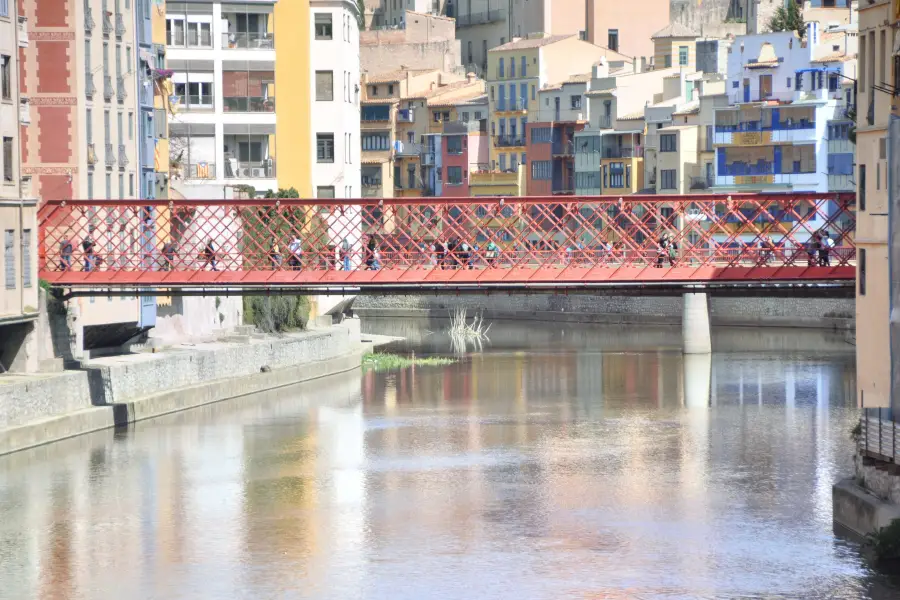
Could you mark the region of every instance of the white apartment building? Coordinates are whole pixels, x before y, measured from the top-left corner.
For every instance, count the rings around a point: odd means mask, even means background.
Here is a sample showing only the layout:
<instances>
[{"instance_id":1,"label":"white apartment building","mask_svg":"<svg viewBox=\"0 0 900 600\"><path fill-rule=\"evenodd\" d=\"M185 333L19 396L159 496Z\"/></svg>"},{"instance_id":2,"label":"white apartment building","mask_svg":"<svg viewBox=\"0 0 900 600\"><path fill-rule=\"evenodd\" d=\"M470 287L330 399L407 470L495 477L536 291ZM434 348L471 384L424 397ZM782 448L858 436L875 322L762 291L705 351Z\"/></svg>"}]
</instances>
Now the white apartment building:
<instances>
[{"instance_id":1,"label":"white apartment building","mask_svg":"<svg viewBox=\"0 0 900 600\"><path fill-rule=\"evenodd\" d=\"M738 36L729 50L727 91L729 106L716 110L714 141L716 152L716 188L720 191L848 191L853 189L852 175L855 151L848 139L851 122L845 111L852 102L852 81L856 79L856 32L821 32L817 22L809 22L804 46L792 31Z\"/></svg>"},{"instance_id":2,"label":"white apartment building","mask_svg":"<svg viewBox=\"0 0 900 600\"><path fill-rule=\"evenodd\" d=\"M275 86L274 0L262 1L254 0L234 4L219 2L166 2L167 66L173 73L176 115L170 119L170 153L173 163L180 165L181 181L174 183L186 197L222 197L228 187L251 186L261 192L277 189Z\"/></svg>"},{"instance_id":3,"label":"white apartment building","mask_svg":"<svg viewBox=\"0 0 900 600\"><path fill-rule=\"evenodd\" d=\"M355 198L361 195L360 162L361 158L360 129L360 66L359 35L356 3L351 0L310 0L312 31L311 38L311 74L310 81L314 81L311 102L311 116L315 162L312 169L314 194L319 198Z\"/></svg>"}]
</instances>

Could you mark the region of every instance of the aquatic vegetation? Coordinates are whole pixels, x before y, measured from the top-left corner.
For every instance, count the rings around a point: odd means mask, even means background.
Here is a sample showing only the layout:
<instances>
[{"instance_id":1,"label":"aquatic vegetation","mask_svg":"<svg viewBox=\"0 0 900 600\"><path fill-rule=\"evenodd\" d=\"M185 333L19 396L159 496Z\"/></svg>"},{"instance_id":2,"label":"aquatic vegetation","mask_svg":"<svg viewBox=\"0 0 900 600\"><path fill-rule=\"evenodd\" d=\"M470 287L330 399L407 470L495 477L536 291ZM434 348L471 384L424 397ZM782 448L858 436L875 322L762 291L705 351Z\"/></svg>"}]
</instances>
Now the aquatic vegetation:
<instances>
[{"instance_id":1,"label":"aquatic vegetation","mask_svg":"<svg viewBox=\"0 0 900 600\"><path fill-rule=\"evenodd\" d=\"M458 362L454 359L445 357L425 356L417 356L413 354L409 356L387 353L368 353L364 355L362 363L364 369L376 371L386 371L407 368L413 366L444 366Z\"/></svg>"}]
</instances>

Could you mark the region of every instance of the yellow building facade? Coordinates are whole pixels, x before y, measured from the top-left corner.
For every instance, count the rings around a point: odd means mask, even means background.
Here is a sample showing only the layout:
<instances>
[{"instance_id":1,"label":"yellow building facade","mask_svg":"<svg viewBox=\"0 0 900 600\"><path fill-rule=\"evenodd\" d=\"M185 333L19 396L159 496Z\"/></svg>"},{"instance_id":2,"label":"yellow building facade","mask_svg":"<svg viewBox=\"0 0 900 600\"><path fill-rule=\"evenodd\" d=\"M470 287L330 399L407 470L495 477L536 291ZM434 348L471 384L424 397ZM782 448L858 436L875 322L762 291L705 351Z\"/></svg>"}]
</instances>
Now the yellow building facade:
<instances>
[{"instance_id":1,"label":"yellow building facade","mask_svg":"<svg viewBox=\"0 0 900 600\"><path fill-rule=\"evenodd\" d=\"M883 88L882 82L890 81L892 76L888 67L892 62L894 32L890 25L891 17L896 16L897 0L877 0L872 3L861 3L859 7L859 69L857 102L856 167L857 201L856 244L858 253L856 310L857 336L857 399L860 407L869 408L890 406L890 334L888 324L890 316L890 285L888 251L888 203L887 129L893 97L877 88Z\"/></svg>"},{"instance_id":2,"label":"yellow building facade","mask_svg":"<svg viewBox=\"0 0 900 600\"><path fill-rule=\"evenodd\" d=\"M277 135L275 146L278 163L278 187L283 188L295 188L301 197L313 197L312 182L313 140L310 118L311 104L310 43L312 32L309 3L298 0L283 0L276 3L274 24L276 55L281 58L275 61L275 84L279 97L290 98L290 109L276 111L276 125Z\"/></svg>"}]
</instances>

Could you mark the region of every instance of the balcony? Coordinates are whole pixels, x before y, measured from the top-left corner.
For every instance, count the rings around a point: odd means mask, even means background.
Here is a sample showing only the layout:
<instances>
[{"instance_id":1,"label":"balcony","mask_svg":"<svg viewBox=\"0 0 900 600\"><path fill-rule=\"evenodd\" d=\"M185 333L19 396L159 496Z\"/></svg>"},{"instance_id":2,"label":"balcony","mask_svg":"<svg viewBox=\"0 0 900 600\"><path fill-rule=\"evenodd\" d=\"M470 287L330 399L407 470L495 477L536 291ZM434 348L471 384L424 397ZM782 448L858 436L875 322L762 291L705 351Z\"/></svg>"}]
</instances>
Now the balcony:
<instances>
[{"instance_id":1,"label":"balcony","mask_svg":"<svg viewBox=\"0 0 900 600\"><path fill-rule=\"evenodd\" d=\"M127 97L127 88L125 84L125 78L120 75L117 79L117 98L119 103L123 103Z\"/></svg>"},{"instance_id":2,"label":"balcony","mask_svg":"<svg viewBox=\"0 0 900 600\"><path fill-rule=\"evenodd\" d=\"M602 147L602 158L618 159L635 158L640 158L644 156L643 146L637 146L633 147Z\"/></svg>"},{"instance_id":3,"label":"balcony","mask_svg":"<svg viewBox=\"0 0 900 600\"><path fill-rule=\"evenodd\" d=\"M224 32L222 35L222 49L251 49L270 50L274 49L274 33L268 32Z\"/></svg>"},{"instance_id":4,"label":"balcony","mask_svg":"<svg viewBox=\"0 0 900 600\"><path fill-rule=\"evenodd\" d=\"M396 144L395 155L405 157L418 156L424 152L425 148L423 144L404 142Z\"/></svg>"},{"instance_id":5,"label":"balcony","mask_svg":"<svg viewBox=\"0 0 900 600\"><path fill-rule=\"evenodd\" d=\"M225 166L225 178L256 179L268 179L275 178L276 175L274 158L260 161L238 161L234 159L228 159Z\"/></svg>"},{"instance_id":6,"label":"balcony","mask_svg":"<svg viewBox=\"0 0 900 600\"><path fill-rule=\"evenodd\" d=\"M114 28L111 17L112 13L108 11L103 11L102 18L102 31L104 36L108 37L114 30Z\"/></svg>"},{"instance_id":7,"label":"balcony","mask_svg":"<svg viewBox=\"0 0 900 600\"><path fill-rule=\"evenodd\" d=\"M210 111L214 110L214 99L213 95L194 94L179 96L180 102L178 106L178 110L187 112L198 111Z\"/></svg>"},{"instance_id":8,"label":"balcony","mask_svg":"<svg viewBox=\"0 0 900 600\"><path fill-rule=\"evenodd\" d=\"M104 75L104 98L107 102L111 101L115 93L112 81L112 77L108 75Z\"/></svg>"},{"instance_id":9,"label":"balcony","mask_svg":"<svg viewBox=\"0 0 900 600\"><path fill-rule=\"evenodd\" d=\"M85 76L85 95L87 99L92 99L96 91L96 88L93 82L93 75L90 71L86 71Z\"/></svg>"},{"instance_id":10,"label":"balcony","mask_svg":"<svg viewBox=\"0 0 900 600\"><path fill-rule=\"evenodd\" d=\"M561 142L563 141L556 141L552 143L552 154L555 156L574 156L574 141Z\"/></svg>"},{"instance_id":11,"label":"balcony","mask_svg":"<svg viewBox=\"0 0 900 600\"><path fill-rule=\"evenodd\" d=\"M267 97L227 97L223 98L223 108L225 112L241 112L260 113L258 112L270 113L275 112L275 96L269 96Z\"/></svg>"},{"instance_id":12,"label":"balcony","mask_svg":"<svg viewBox=\"0 0 900 600\"><path fill-rule=\"evenodd\" d=\"M118 12L115 16L115 36L120 38L123 37L126 32L124 17L120 14Z\"/></svg>"},{"instance_id":13,"label":"balcony","mask_svg":"<svg viewBox=\"0 0 900 600\"><path fill-rule=\"evenodd\" d=\"M828 174L828 191L833 192L851 192L856 190L856 186L852 175L846 174L841 175L837 174Z\"/></svg>"},{"instance_id":14,"label":"balcony","mask_svg":"<svg viewBox=\"0 0 900 600\"><path fill-rule=\"evenodd\" d=\"M86 33L90 34L95 26L95 22L93 18L92 9L87 6L84 9L84 28Z\"/></svg>"},{"instance_id":15,"label":"balcony","mask_svg":"<svg viewBox=\"0 0 900 600\"><path fill-rule=\"evenodd\" d=\"M463 15L461 14L456 17L456 27L460 28L486 24L504 21L506 18L506 9L496 9Z\"/></svg>"},{"instance_id":16,"label":"balcony","mask_svg":"<svg viewBox=\"0 0 900 600\"><path fill-rule=\"evenodd\" d=\"M516 147L525 147L526 143L524 137L513 134L511 135L503 135L495 136L494 141L495 147L511 148Z\"/></svg>"},{"instance_id":17,"label":"balcony","mask_svg":"<svg viewBox=\"0 0 900 600\"><path fill-rule=\"evenodd\" d=\"M87 165L94 165L98 162L98 158L96 152L94 143L87 143Z\"/></svg>"},{"instance_id":18,"label":"balcony","mask_svg":"<svg viewBox=\"0 0 900 600\"><path fill-rule=\"evenodd\" d=\"M123 143L118 146L118 165L120 169L124 169L129 163L126 150L126 147Z\"/></svg>"},{"instance_id":19,"label":"balcony","mask_svg":"<svg viewBox=\"0 0 900 600\"><path fill-rule=\"evenodd\" d=\"M612 118L611 115L600 115L598 118L598 127L601 129L610 129L611 127Z\"/></svg>"},{"instance_id":20,"label":"balcony","mask_svg":"<svg viewBox=\"0 0 900 600\"><path fill-rule=\"evenodd\" d=\"M508 106L506 110L510 112L527 112L528 104L527 98L508 98Z\"/></svg>"},{"instance_id":21,"label":"balcony","mask_svg":"<svg viewBox=\"0 0 900 600\"><path fill-rule=\"evenodd\" d=\"M23 16L18 16L18 47L23 48L27 48L29 45L29 41L27 25L27 18Z\"/></svg>"},{"instance_id":22,"label":"balcony","mask_svg":"<svg viewBox=\"0 0 900 600\"><path fill-rule=\"evenodd\" d=\"M713 187L714 183L713 177L697 177L695 176L690 178L690 190L701 190L708 189Z\"/></svg>"},{"instance_id":23,"label":"balcony","mask_svg":"<svg viewBox=\"0 0 900 600\"><path fill-rule=\"evenodd\" d=\"M202 162L188 163L184 171L184 175L185 179L192 180L215 179L216 175L215 163L206 162L200 161Z\"/></svg>"},{"instance_id":24,"label":"balcony","mask_svg":"<svg viewBox=\"0 0 900 600\"><path fill-rule=\"evenodd\" d=\"M422 164L425 166L434 166L436 162L436 157L433 151L428 151L422 155Z\"/></svg>"},{"instance_id":25,"label":"balcony","mask_svg":"<svg viewBox=\"0 0 900 600\"><path fill-rule=\"evenodd\" d=\"M105 143L105 163L107 167L113 167L116 163L116 156L113 148L113 144L109 143Z\"/></svg>"},{"instance_id":26,"label":"balcony","mask_svg":"<svg viewBox=\"0 0 900 600\"><path fill-rule=\"evenodd\" d=\"M397 123L415 123L415 109L400 109L397 113Z\"/></svg>"},{"instance_id":27,"label":"balcony","mask_svg":"<svg viewBox=\"0 0 900 600\"><path fill-rule=\"evenodd\" d=\"M382 183L375 184L371 183L369 184L362 184L362 197L382 197Z\"/></svg>"}]
</instances>

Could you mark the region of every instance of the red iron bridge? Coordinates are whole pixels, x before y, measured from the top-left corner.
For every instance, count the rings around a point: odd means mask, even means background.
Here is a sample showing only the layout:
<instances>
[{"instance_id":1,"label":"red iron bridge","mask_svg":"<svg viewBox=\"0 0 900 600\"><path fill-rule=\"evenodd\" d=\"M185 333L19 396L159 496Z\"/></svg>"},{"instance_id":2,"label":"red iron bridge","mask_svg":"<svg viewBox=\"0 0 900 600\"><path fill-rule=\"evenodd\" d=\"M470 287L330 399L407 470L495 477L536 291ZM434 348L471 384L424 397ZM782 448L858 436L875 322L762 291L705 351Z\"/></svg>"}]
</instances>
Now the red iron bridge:
<instances>
[{"instance_id":1,"label":"red iron bridge","mask_svg":"<svg viewBox=\"0 0 900 600\"><path fill-rule=\"evenodd\" d=\"M374 293L604 290L621 293L675 293L709 291L723 293L852 294L856 272L855 194L773 193L741 194L459 198L180 200L49 200L40 207L39 277L73 295L92 293L194 293L259 291L293 293Z\"/></svg>"}]
</instances>

